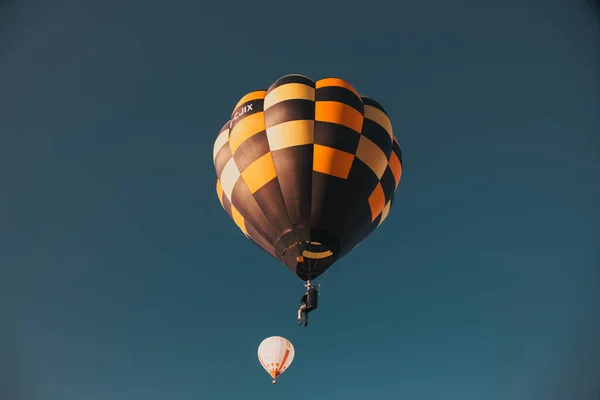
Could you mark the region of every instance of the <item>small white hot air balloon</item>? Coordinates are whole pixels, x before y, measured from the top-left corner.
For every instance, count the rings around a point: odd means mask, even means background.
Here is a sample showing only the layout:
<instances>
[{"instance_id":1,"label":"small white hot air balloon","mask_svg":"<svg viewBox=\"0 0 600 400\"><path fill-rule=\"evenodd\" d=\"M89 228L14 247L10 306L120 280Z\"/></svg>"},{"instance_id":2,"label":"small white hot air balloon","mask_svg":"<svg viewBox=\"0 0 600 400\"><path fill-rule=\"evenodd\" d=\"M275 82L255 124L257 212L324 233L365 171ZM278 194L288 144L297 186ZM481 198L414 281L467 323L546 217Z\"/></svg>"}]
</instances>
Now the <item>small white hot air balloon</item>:
<instances>
[{"instance_id":1,"label":"small white hot air balloon","mask_svg":"<svg viewBox=\"0 0 600 400\"><path fill-rule=\"evenodd\" d=\"M295 354L294 348L291 342L285 338L278 336L273 336L267 338L262 341L258 348L258 359L265 370L270 374L273 379L272 383L277 384L277 377L283 373L288 368L292 362Z\"/></svg>"}]
</instances>

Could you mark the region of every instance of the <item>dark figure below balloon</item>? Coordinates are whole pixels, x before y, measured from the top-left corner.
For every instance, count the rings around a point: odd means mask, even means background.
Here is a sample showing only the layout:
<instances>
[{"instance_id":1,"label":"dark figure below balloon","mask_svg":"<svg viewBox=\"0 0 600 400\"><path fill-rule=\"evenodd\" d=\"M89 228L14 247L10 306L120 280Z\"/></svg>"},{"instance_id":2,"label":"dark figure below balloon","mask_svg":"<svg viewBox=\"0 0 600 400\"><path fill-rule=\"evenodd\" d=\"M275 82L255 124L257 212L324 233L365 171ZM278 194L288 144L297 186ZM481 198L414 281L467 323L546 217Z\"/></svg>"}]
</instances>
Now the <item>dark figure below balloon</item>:
<instances>
[{"instance_id":1,"label":"dark figure below balloon","mask_svg":"<svg viewBox=\"0 0 600 400\"><path fill-rule=\"evenodd\" d=\"M315 310L318 306L318 297L319 295L317 287L310 282L310 280L305 285L306 289L306 293L302 297L300 301L300 307L298 311L298 326L302 325L304 315L304 326L306 327L308 324L308 315L311 311Z\"/></svg>"}]
</instances>

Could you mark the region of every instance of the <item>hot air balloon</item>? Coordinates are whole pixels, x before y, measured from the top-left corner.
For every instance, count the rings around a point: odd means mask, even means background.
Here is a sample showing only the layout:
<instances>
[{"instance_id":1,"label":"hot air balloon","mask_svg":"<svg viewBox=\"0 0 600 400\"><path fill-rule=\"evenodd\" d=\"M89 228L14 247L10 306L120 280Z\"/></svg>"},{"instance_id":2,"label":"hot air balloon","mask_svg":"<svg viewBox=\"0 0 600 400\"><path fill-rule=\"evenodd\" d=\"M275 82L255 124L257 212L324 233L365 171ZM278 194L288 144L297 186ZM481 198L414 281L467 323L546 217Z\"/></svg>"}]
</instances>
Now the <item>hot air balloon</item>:
<instances>
[{"instance_id":1,"label":"hot air balloon","mask_svg":"<svg viewBox=\"0 0 600 400\"><path fill-rule=\"evenodd\" d=\"M295 354L295 350L291 342L287 339L280 336L271 336L262 341L258 348L258 357L259 361L265 370L270 374L273 379L272 383L277 384L277 377L283 373L288 368L292 362Z\"/></svg>"},{"instance_id":2,"label":"hot air balloon","mask_svg":"<svg viewBox=\"0 0 600 400\"><path fill-rule=\"evenodd\" d=\"M303 281L315 279L373 232L388 216L402 172L402 155L400 146L393 133L390 120L383 107L374 100L360 95L348 82L338 78L329 78L313 81L305 76L293 74L280 78L266 90L253 91L243 96L234 108L230 120L224 124L214 143L213 156L217 179L216 190L222 206L247 238L285 265Z\"/></svg>"}]
</instances>

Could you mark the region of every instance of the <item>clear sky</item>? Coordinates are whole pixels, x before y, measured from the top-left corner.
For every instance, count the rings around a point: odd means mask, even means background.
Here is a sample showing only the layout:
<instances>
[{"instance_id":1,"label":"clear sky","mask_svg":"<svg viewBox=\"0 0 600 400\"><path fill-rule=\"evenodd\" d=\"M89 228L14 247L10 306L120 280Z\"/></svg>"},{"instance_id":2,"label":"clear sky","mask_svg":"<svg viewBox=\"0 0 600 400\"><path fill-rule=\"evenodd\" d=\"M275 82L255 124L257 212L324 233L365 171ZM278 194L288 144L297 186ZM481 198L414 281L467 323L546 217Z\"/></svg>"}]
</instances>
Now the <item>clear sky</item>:
<instances>
[{"instance_id":1,"label":"clear sky","mask_svg":"<svg viewBox=\"0 0 600 400\"><path fill-rule=\"evenodd\" d=\"M600 392L600 170L599 11L584 0L480 0L384 1L222 2L131 0L11 0L0 5L0 398L8 400L227 400L231 399L590 400ZM296 326L296 312L303 289L300 279L246 240L221 207L214 190L213 141L240 97L292 72L318 78L337 75L380 102L389 113L404 154L404 172L389 219L359 247L322 276L320 305L307 329ZM295 361L274 386L255 355L260 341L269 335L285 335L296 347Z\"/></svg>"}]
</instances>

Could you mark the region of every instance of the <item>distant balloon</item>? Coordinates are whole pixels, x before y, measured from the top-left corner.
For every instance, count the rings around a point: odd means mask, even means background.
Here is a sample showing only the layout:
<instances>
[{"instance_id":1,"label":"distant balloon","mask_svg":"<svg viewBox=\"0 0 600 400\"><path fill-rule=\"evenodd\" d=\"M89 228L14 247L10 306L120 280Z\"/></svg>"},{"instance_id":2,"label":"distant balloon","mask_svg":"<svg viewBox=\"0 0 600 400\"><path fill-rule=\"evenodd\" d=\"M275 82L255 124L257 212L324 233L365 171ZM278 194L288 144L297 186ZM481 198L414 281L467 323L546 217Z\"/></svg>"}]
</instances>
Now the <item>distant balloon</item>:
<instances>
[{"instance_id":1,"label":"distant balloon","mask_svg":"<svg viewBox=\"0 0 600 400\"><path fill-rule=\"evenodd\" d=\"M258 348L258 359L265 370L270 374L273 379L272 383L277 384L277 377L283 373L290 365L294 358L295 350L291 342L285 338L278 336L273 336L263 340Z\"/></svg>"},{"instance_id":2,"label":"distant balloon","mask_svg":"<svg viewBox=\"0 0 600 400\"><path fill-rule=\"evenodd\" d=\"M391 122L384 108L373 99L360 95L350 83L338 78L327 78L314 81L304 76L294 74L284 76L272 84L269 89L250 92L241 98L215 140L213 158L217 177L216 190L222 206L248 239L285 265L302 280L312 280L319 276L377 229L389 214L402 173L402 150L393 132Z\"/></svg>"}]
</instances>

